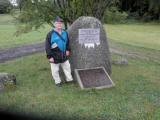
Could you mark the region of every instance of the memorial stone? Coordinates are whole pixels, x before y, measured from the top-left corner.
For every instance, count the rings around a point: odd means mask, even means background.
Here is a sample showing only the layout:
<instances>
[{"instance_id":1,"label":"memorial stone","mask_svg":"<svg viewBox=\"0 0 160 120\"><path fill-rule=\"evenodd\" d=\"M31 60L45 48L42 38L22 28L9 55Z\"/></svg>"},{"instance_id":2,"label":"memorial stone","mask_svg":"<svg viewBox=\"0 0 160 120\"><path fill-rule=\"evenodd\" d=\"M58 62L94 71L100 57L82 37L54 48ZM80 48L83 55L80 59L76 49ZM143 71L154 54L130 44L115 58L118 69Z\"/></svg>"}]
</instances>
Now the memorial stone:
<instances>
[{"instance_id":1,"label":"memorial stone","mask_svg":"<svg viewBox=\"0 0 160 120\"><path fill-rule=\"evenodd\" d=\"M71 51L71 57L70 59L72 71L74 71L74 69L82 69L98 67L104 67L108 74L110 75L111 73L111 60L109 48L108 41L107 37L106 32L103 27L103 26L99 20L93 17L87 17L83 16L79 18L69 27L68 31L70 40Z\"/></svg>"}]
</instances>

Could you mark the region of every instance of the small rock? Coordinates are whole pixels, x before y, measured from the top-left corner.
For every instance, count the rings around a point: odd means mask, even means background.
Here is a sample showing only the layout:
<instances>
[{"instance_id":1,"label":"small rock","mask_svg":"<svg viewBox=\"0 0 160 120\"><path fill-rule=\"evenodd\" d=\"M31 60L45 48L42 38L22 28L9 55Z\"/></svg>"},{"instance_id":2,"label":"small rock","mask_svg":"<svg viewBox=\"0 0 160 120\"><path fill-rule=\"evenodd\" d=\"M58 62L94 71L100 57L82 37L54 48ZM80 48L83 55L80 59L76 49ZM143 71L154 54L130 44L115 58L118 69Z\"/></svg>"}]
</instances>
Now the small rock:
<instances>
[{"instance_id":1,"label":"small rock","mask_svg":"<svg viewBox=\"0 0 160 120\"><path fill-rule=\"evenodd\" d=\"M117 60L112 61L112 64L119 65L128 65L128 60L126 58L122 58Z\"/></svg>"},{"instance_id":2,"label":"small rock","mask_svg":"<svg viewBox=\"0 0 160 120\"><path fill-rule=\"evenodd\" d=\"M5 89L10 89L15 88L16 83L16 79L15 75L14 75L7 73L0 73L0 91L3 91Z\"/></svg>"}]
</instances>

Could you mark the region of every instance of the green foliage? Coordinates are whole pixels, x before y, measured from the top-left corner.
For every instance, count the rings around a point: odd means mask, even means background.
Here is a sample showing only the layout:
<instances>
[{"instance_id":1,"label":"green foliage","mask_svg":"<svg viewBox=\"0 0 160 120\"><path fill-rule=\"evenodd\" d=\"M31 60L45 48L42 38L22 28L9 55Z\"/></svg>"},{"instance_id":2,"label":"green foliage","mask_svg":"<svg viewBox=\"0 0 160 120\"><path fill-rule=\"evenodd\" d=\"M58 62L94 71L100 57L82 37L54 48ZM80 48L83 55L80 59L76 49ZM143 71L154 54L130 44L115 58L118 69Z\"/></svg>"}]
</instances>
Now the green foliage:
<instances>
[{"instance_id":1,"label":"green foliage","mask_svg":"<svg viewBox=\"0 0 160 120\"><path fill-rule=\"evenodd\" d=\"M160 0L148 0L150 1L149 10L150 16L154 16L151 18L158 19L160 22Z\"/></svg>"},{"instance_id":2,"label":"green foliage","mask_svg":"<svg viewBox=\"0 0 160 120\"><path fill-rule=\"evenodd\" d=\"M11 11L12 7L11 2L10 4L9 0L0 0L0 14L9 13Z\"/></svg>"},{"instance_id":3,"label":"green foliage","mask_svg":"<svg viewBox=\"0 0 160 120\"><path fill-rule=\"evenodd\" d=\"M17 4L17 6L20 10L20 12L22 8L25 4L26 0L16 0Z\"/></svg>"},{"instance_id":4,"label":"green foliage","mask_svg":"<svg viewBox=\"0 0 160 120\"><path fill-rule=\"evenodd\" d=\"M72 24L78 17L83 16L93 16L99 19L100 20L102 20L105 11L107 7L108 7L115 3L116 0L31 0L23 1L25 0L19 0L24 2L23 3L21 6L21 11L19 17L18 15L18 19L21 23L25 23L26 24L24 28L26 29L26 31L27 33L30 28L30 30L33 28L37 29L45 23L49 24L49 25L53 26L53 21L56 16L60 16L63 20L64 18L65 27L67 30L67 23Z\"/></svg>"},{"instance_id":5,"label":"green foliage","mask_svg":"<svg viewBox=\"0 0 160 120\"><path fill-rule=\"evenodd\" d=\"M160 0L119 0L119 4L118 6L122 11L126 11L131 14L128 15L130 16L140 20L147 21L156 20L160 20Z\"/></svg>"},{"instance_id":6,"label":"green foliage","mask_svg":"<svg viewBox=\"0 0 160 120\"><path fill-rule=\"evenodd\" d=\"M0 17L0 49L4 49L8 48L6 49L13 47L17 47L23 45L33 44L36 43L43 42L45 38L47 33L51 30L51 27L48 25L44 25L44 27L40 27L39 29L35 31L36 30L32 30L31 32L19 35L20 36L16 36L14 35L15 33L17 28L15 28L23 25L20 24L19 26L15 26L14 20L12 16L8 14L1 14ZM16 33L19 34L20 30L23 30L23 28L19 28L19 31Z\"/></svg>"},{"instance_id":7,"label":"green foliage","mask_svg":"<svg viewBox=\"0 0 160 120\"><path fill-rule=\"evenodd\" d=\"M41 2L35 1L35 3L31 3L33 2L29 0L24 3L23 9L20 13L18 17L18 19L21 23L25 23L27 27L31 29L33 25L35 29L39 28L43 23L47 23L53 26L53 24L51 20L52 19L53 21L53 18L55 15L54 11L51 10L52 4L51 2L47 2L43 1ZM53 7L54 9L54 6Z\"/></svg>"},{"instance_id":8,"label":"green foliage","mask_svg":"<svg viewBox=\"0 0 160 120\"><path fill-rule=\"evenodd\" d=\"M104 20L105 23L125 23L128 16L129 15L125 12L123 12L117 11L119 10L115 7L110 7L112 8L107 9L105 13Z\"/></svg>"}]
</instances>

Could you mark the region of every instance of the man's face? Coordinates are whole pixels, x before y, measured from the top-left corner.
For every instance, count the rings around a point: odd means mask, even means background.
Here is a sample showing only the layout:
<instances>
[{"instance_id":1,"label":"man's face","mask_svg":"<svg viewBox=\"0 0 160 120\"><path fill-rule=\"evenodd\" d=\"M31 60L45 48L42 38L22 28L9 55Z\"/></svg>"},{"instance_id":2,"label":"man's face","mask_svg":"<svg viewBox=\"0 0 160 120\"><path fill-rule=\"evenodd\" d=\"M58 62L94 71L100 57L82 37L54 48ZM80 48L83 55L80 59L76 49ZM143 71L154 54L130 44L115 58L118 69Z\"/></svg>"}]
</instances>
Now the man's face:
<instances>
[{"instance_id":1,"label":"man's face","mask_svg":"<svg viewBox=\"0 0 160 120\"><path fill-rule=\"evenodd\" d=\"M60 29L62 29L63 25L63 22L55 22L55 28Z\"/></svg>"}]
</instances>

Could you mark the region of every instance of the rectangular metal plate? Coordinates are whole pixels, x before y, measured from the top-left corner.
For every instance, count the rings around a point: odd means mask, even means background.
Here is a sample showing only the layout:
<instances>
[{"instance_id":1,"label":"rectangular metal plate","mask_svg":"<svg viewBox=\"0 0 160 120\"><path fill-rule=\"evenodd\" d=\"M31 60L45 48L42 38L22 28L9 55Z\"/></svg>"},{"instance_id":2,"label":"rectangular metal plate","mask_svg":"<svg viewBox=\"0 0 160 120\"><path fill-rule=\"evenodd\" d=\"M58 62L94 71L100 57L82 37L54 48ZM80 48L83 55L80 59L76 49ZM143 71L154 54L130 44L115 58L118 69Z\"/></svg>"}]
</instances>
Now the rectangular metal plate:
<instances>
[{"instance_id":1,"label":"rectangular metal plate","mask_svg":"<svg viewBox=\"0 0 160 120\"><path fill-rule=\"evenodd\" d=\"M75 75L77 80L79 84L82 89L94 88L98 89L107 88L113 87L115 85L109 76L104 67L96 67L98 68L82 69L75 69Z\"/></svg>"},{"instance_id":2,"label":"rectangular metal plate","mask_svg":"<svg viewBox=\"0 0 160 120\"><path fill-rule=\"evenodd\" d=\"M99 41L100 37L100 29L98 28L96 29L79 29L79 43L82 44L90 44L93 43L91 44L97 43L95 44L100 44L100 39Z\"/></svg>"}]
</instances>

